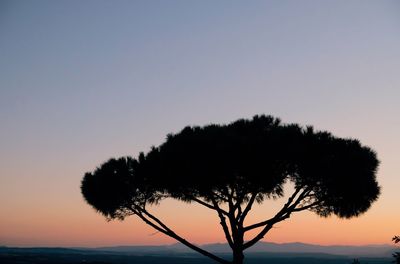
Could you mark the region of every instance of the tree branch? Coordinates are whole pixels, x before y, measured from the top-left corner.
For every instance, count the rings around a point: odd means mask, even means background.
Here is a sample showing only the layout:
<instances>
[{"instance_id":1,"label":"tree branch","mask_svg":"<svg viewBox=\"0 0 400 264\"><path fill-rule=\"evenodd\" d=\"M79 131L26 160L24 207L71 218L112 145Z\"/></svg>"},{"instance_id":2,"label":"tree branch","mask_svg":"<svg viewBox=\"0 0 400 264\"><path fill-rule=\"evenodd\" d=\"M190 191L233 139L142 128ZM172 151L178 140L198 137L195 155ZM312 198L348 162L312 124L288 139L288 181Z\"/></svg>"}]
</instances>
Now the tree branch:
<instances>
[{"instance_id":1,"label":"tree branch","mask_svg":"<svg viewBox=\"0 0 400 264\"><path fill-rule=\"evenodd\" d=\"M214 207L217 212L220 219L220 223L224 232L226 239L230 247L233 248L234 246L234 245L231 234L230 235L229 229L227 225L225 217L223 214L224 211L219 207L217 202L214 198L210 198L213 203Z\"/></svg>"},{"instance_id":2,"label":"tree branch","mask_svg":"<svg viewBox=\"0 0 400 264\"><path fill-rule=\"evenodd\" d=\"M226 193L222 195L215 192L212 192L212 196L213 195L219 199L225 202L228 202L228 199L223 195L230 196L228 195L230 194Z\"/></svg>"},{"instance_id":3,"label":"tree branch","mask_svg":"<svg viewBox=\"0 0 400 264\"><path fill-rule=\"evenodd\" d=\"M246 206L239 218L238 221L239 223L243 224L244 220L248 213L251 209L254 202L257 196L257 193L253 193Z\"/></svg>"},{"instance_id":4,"label":"tree branch","mask_svg":"<svg viewBox=\"0 0 400 264\"><path fill-rule=\"evenodd\" d=\"M178 235L156 217L147 211L137 207L132 209L135 214L140 218L148 225L152 227L158 231L166 235L171 237L185 245L190 248L205 256L210 258L222 264L230 264L230 262L223 259L211 253L200 248L189 242L185 239ZM156 222L158 224L156 224L147 218L148 217ZM156 225L159 224L160 226Z\"/></svg>"},{"instance_id":5,"label":"tree branch","mask_svg":"<svg viewBox=\"0 0 400 264\"><path fill-rule=\"evenodd\" d=\"M267 220L244 228L244 232L251 230L255 228L264 226L263 230L251 240L247 242L243 245L243 249L247 249L256 243L264 237L266 233L268 233L273 226L273 225L290 217L291 213L295 210L297 205L309 194L311 190L307 188L303 189L302 187L298 187L295 191L289 198L287 202L279 212L272 218ZM308 206L304 206L296 209L300 209L298 211L304 210L308 208ZM301 189L303 191L300 193Z\"/></svg>"},{"instance_id":6,"label":"tree branch","mask_svg":"<svg viewBox=\"0 0 400 264\"><path fill-rule=\"evenodd\" d=\"M228 212L227 212L218 206L216 207L214 203L214 205L208 204L210 203L205 202L200 199L193 197L191 197L189 198L196 202L210 209L219 211L220 213L224 215L228 215Z\"/></svg>"},{"instance_id":7,"label":"tree branch","mask_svg":"<svg viewBox=\"0 0 400 264\"><path fill-rule=\"evenodd\" d=\"M239 222L239 220L243 212L242 213L242 208L239 204L239 206L237 206L237 215L235 217L235 221L238 222Z\"/></svg>"},{"instance_id":8,"label":"tree branch","mask_svg":"<svg viewBox=\"0 0 400 264\"><path fill-rule=\"evenodd\" d=\"M274 217L264 221L255 224L249 225L251 226L244 227L244 232L246 232L250 230L264 226L270 223L280 215L282 215L291 205L293 201L301 190L303 188L297 188L293 194L289 197L286 203L283 207Z\"/></svg>"},{"instance_id":9,"label":"tree branch","mask_svg":"<svg viewBox=\"0 0 400 264\"><path fill-rule=\"evenodd\" d=\"M297 212L309 209L319 204L320 202L317 201L310 204L306 205L305 205L301 207L293 209L292 212Z\"/></svg>"},{"instance_id":10,"label":"tree branch","mask_svg":"<svg viewBox=\"0 0 400 264\"><path fill-rule=\"evenodd\" d=\"M236 246L237 243L241 243L240 241L240 237L238 234L238 227L235 216L236 205L233 203L233 199L234 198L230 197L228 205L229 205L228 218L230 224L232 237L233 239L233 244Z\"/></svg>"}]
</instances>

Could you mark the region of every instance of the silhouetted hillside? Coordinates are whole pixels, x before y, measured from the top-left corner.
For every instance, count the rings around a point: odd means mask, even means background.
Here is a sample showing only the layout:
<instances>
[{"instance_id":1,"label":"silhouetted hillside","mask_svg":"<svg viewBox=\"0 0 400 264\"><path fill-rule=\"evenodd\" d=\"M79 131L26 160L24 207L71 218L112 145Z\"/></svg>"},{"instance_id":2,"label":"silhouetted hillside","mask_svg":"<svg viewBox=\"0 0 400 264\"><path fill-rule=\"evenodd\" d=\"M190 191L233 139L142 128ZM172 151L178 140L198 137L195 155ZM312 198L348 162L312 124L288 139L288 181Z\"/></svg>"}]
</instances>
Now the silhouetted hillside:
<instances>
[{"instance_id":1,"label":"silhouetted hillside","mask_svg":"<svg viewBox=\"0 0 400 264\"><path fill-rule=\"evenodd\" d=\"M106 264L126 264L130 263L141 264L202 264L215 263L200 255L192 252L181 245L177 244L162 246L126 246L91 248L22 248L0 247L0 264L73 264L77 263ZM392 261L391 252L394 248L386 245L376 246L364 246L360 247L348 246L322 246L299 243L275 244L277 243L259 243L250 251L246 252L246 259L245 263L250 264L266 263L273 264L351 264L353 257L358 254L358 258L362 264L387 264ZM231 256L225 244L210 244L202 246L227 259ZM326 252L334 252L337 254L330 254Z\"/></svg>"},{"instance_id":2,"label":"silhouetted hillside","mask_svg":"<svg viewBox=\"0 0 400 264\"><path fill-rule=\"evenodd\" d=\"M5 248L0 248L0 263L5 264L76 264L80 263L101 264L129 264L133 263L138 264L208 264L215 263L210 260L195 253L182 253L164 254L156 250L158 247L149 248L143 247L136 248L137 252L149 250L153 250L156 255L138 255L132 252L132 247L114 247L99 249L38 248ZM259 252L257 253L250 253L246 255L245 264L252 264L267 263L272 264L351 264L352 258L345 256L338 256L326 254L306 253L266 253ZM387 264L392 261L391 256L384 258L359 258L361 263L370 264ZM229 254L219 253L227 259L231 258ZM121 252L112 252L112 250L117 251Z\"/></svg>"},{"instance_id":3,"label":"silhouetted hillside","mask_svg":"<svg viewBox=\"0 0 400 264\"><path fill-rule=\"evenodd\" d=\"M260 242L247 250L246 253L266 253L264 252L273 253L320 253L346 256L353 257L367 256L372 257L381 257L390 256L396 249L395 247L388 245L378 245L356 246L325 246L301 243L285 243L281 244L268 242ZM180 243L175 244L158 246L128 246L106 247L96 248L95 250L124 253L147 254L176 254L191 253L192 251ZM216 253L230 253L231 251L228 245L223 243L217 243L211 244L202 245L201 247L209 251Z\"/></svg>"}]
</instances>

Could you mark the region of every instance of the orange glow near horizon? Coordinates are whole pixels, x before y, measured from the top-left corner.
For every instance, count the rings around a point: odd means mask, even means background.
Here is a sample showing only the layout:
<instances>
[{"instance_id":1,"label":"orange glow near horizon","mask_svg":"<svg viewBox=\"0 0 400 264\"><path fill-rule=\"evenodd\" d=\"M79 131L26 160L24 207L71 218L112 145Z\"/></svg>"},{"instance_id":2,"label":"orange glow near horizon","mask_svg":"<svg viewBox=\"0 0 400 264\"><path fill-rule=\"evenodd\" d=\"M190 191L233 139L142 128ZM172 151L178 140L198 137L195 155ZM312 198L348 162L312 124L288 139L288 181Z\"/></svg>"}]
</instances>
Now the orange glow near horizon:
<instances>
[{"instance_id":1,"label":"orange glow near horizon","mask_svg":"<svg viewBox=\"0 0 400 264\"><path fill-rule=\"evenodd\" d=\"M283 243L298 242L327 245L393 244L390 238L400 234L400 102L400 1L328 1L119 1L117 5L110 1L0 1L0 246L80 246L149 245L172 244L176 241L157 232L133 216L123 221L107 221L84 201L80 191L82 176L112 157L136 156L164 143L167 133L177 133L187 125L227 124L241 118L251 119L255 115L271 115L281 119L283 123L295 123L305 127L311 124L316 130L327 131L338 137L353 138L376 151L380 164L376 179L382 188L380 197L365 214L349 220L332 217L324 219L308 212L295 213L284 222L279 223L265 236L264 241ZM197 244L225 242L217 214L198 205L167 200L150 209L180 235ZM249 224L274 215L286 199L278 199L255 206L248 218Z\"/></svg>"},{"instance_id":2,"label":"orange glow near horizon","mask_svg":"<svg viewBox=\"0 0 400 264\"><path fill-rule=\"evenodd\" d=\"M9 229L2 229L0 239L7 242L6 246L86 246L90 247L120 245L153 245L172 244L176 241L152 229L133 216L129 217L123 221L116 220L108 222L101 216L82 202L80 207L75 209L72 216L69 211L59 212L52 214L44 211L39 214L29 216L29 221L22 219L13 219L6 223L3 218L0 222L1 227L7 226ZM350 245L389 244L393 231L392 227L397 225L397 218L380 212L376 204L370 211L358 218L347 220L339 219L335 217L321 218L310 212L303 212L297 213L287 220L278 224L268 233L263 241L280 243L297 242L325 245ZM225 239L219 224L218 218L210 210L194 204L188 204L171 200L166 200L160 205L151 209L158 215L179 234L191 241L198 244L217 243L225 243ZM279 208L282 201L267 201L263 204L255 206L248 218L248 223L253 223L262 219L262 215L269 216ZM253 236L254 232L247 237Z\"/></svg>"},{"instance_id":3,"label":"orange glow near horizon","mask_svg":"<svg viewBox=\"0 0 400 264\"><path fill-rule=\"evenodd\" d=\"M31 197L27 200L21 199L13 200L13 196L0 193L0 197L3 202L14 205L3 207L0 222L0 245L13 246L86 246L90 247L120 245L149 245L172 244L177 241L156 232L132 215L123 221L115 221L107 222L104 217L94 211L82 198L79 187L79 177L72 186L59 185L57 180L73 175L80 175L88 168L75 168L75 170L65 172L52 179L52 188L41 185L27 177L24 185L11 181L5 182L9 189L18 190L21 197ZM357 218L348 220L335 217L321 218L310 212L302 212L293 214L291 218L276 225L265 237L263 241L282 243L291 242L299 242L326 245L347 245L390 244L392 236L399 233L398 224L400 217L400 212L392 209L397 207L397 185L392 181L378 177L378 182L383 187L381 196L366 213ZM153 206L151 210L184 237L197 244L216 243L224 243L225 239L219 224L218 216L206 208L195 204L189 204L167 199L158 206ZM286 196L275 201L269 199L260 205L254 206L248 217L249 224L272 216L286 200L291 191L291 186L286 186L285 190ZM396 163L383 162L379 170L379 174L395 179ZM48 167L30 171L38 175L51 174L54 168ZM384 155L380 155L380 159L389 160ZM23 167L14 173L23 172ZM14 175L12 171L8 171L8 175ZM385 152L382 146L378 151Z\"/></svg>"}]
</instances>

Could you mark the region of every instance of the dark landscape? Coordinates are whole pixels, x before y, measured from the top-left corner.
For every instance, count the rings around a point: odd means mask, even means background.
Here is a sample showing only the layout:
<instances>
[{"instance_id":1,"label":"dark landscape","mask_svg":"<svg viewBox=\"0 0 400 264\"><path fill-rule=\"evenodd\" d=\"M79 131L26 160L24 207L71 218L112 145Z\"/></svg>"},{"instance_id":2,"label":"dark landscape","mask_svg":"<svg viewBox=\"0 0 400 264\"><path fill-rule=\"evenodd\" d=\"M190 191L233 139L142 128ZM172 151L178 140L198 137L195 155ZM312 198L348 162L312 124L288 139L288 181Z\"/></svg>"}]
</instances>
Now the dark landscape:
<instances>
[{"instance_id":1,"label":"dark landscape","mask_svg":"<svg viewBox=\"0 0 400 264\"><path fill-rule=\"evenodd\" d=\"M198 254L192 252L179 244L159 246L124 246L89 248L70 248L40 247L32 248L0 247L0 263L5 264L31 264L35 263L42 264L58 263L62 264L73 263L111 263L162 264L181 264L214 263L214 262ZM356 258L362 263L376 264L385 263L392 263L393 259L391 255L395 250L393 246L385 245L355 246L323 246L300 243L292 243L280 244L263 242L258 244L253 248L247 252L245 263L268 263L272 264L301 263L317 264L322 263L327 264L352 263ZM230 258L229 250L226 244L210 244L202 246L206 249L228 259Z\"/></svg>"}]
</instances>

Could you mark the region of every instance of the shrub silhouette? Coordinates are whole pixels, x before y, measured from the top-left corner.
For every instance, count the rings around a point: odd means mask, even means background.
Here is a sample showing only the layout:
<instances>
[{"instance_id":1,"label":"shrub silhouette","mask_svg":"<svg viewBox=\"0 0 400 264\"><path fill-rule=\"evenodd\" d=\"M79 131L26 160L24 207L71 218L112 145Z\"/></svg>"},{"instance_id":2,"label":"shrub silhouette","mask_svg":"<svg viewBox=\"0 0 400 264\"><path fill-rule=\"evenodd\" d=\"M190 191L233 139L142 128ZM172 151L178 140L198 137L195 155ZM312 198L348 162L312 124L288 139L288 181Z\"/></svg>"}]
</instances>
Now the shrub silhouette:
<instances>
[{"instance_id":1,"label":"shrub silhouette","mask_svg":"<svg viewBox=\"0 0 400 264\"><path fill-rule=\"evenodd\" d=\"M351 218L364 213L379 196L379 187L376 180L376 172L379 163L373 150L360 144L358 140L338 138L327 132L316 131L311 127L304 128L296 124L282 124L279 119L269 116L256 116L249 120L242 119L226 125L214 125L187 127L177 134L170 134L162 145L152 148L147 154L141 153L138 158L124 157L117 159L110 159L92 172L86 173L82 181L81 190L85 200L108 219L122 219L133 214L158 231L173 238L196 251L220 263L243 263L244 251L262 239L275 224L288 218L294 213L306 210L310 210L324 218L333 214L343 218ZM233 252L232 262L223 259L191 243L176 233L149 210L147 205L157 204L166 198L171 198L190 203L197 203L208 208L217 214L227 241ZM269 199L283 196L283 184L289 181L293 183L294 191L288 198L283 207L271 218L252 224L245 224L245 220L254 203L262 203ZM244 235L250 231L258 231L249 241L244 241Z\"/></svg>"},{"instance_id":2,"label":"shrub silhouette","mask_svg":"<svg viewBox=\"0 0 400 264\"><path fill-rule=\"evenodd\" d=\"M393 261L397 264L400 264L400 252L395 252L393 255L393 256L395 259L395 261ZM400 242L400 236L394 236L392 239L392 241L396 244Z\"/></svg>"}]
</instances>

